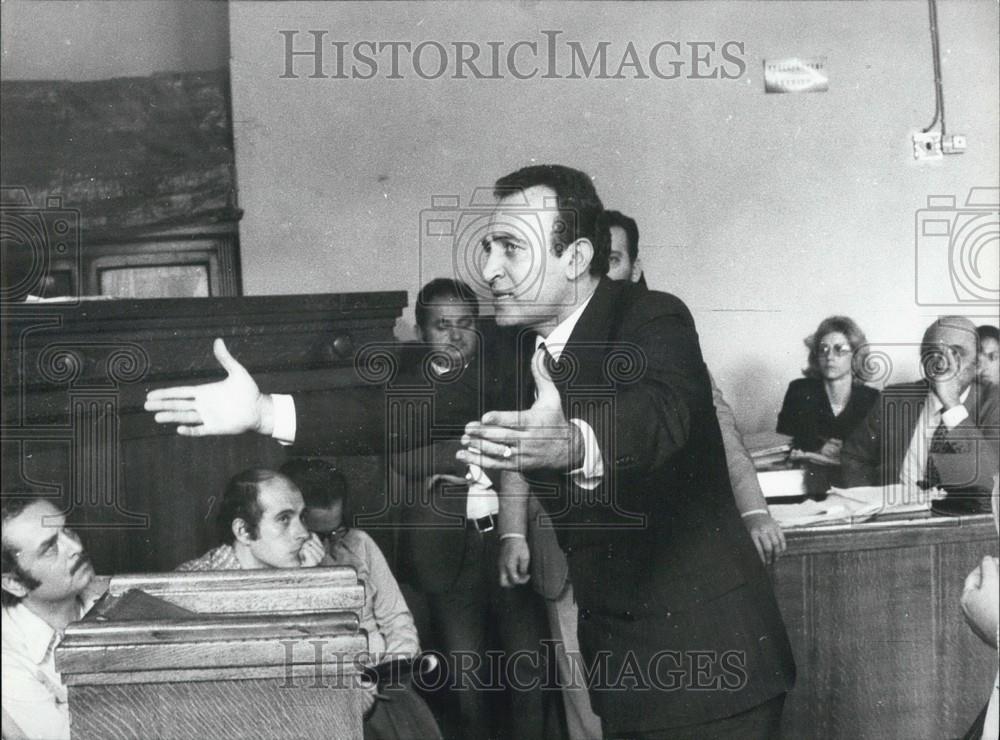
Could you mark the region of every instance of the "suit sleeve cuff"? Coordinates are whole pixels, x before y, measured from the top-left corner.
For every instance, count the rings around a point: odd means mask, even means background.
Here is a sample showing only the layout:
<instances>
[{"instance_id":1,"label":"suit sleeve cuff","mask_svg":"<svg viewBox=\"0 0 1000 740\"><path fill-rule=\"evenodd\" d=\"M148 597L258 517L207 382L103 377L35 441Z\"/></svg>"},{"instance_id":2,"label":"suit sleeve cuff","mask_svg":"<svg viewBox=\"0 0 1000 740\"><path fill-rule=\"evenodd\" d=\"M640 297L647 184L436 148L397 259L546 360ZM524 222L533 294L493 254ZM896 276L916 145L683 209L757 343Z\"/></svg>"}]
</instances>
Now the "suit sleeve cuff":
<instances>
[{"instance_id":1,"label":"suit sleeve cuff","mask_svg":"<svg viewBox=\"0 0 1000 740\"><path fill-rule=\"evenodd\" d=\"M964 421L969 415L968 409L962 403L946 411L941 414L941 420L949 430L954 428Z\"/></svg>"},{"instance_id":2,"label":"suit sleeve cuff","mask_svg":"<svg viewBox=\"0 0 1000 740\"><path fill-rule=\"evenodd\" d=\"M581 419L570 419L570 423L574 424L583 434L585 452L583 465L579 468L570 472L573 481L577 486L586 490L593 490L601 484L604 474L603 460L596 436L591 426Z\"/></svg>"},{"instance_id":3,"label":"suit sleeve cuff","mask_svg":"<svg viewBox=\"0 0 1000 740\"><path fill-rule=\"evenodd\" d=\"M296 411L293 396L285 394L272 394L274 413L274 423L271 437L275 439L281 444L287 446L294 444L297 428Z\"/></svg>"}]
</instances>

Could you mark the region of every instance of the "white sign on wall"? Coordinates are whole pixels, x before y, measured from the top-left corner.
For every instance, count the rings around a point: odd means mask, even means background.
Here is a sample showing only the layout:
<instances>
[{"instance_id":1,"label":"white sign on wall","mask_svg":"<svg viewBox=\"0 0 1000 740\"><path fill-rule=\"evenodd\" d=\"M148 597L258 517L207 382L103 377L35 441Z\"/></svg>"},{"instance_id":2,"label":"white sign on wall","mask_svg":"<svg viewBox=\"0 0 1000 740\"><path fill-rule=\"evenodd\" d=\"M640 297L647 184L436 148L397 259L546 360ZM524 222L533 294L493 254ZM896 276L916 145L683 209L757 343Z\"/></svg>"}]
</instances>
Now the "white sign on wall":
<instances>
[{"instance_id":1,"label":"white sign on wall","mask_svg":"<svg viewBox=\"0 0 1000 740\"><path fill-rule=\"evenodd\" d=\"M794 57L790 58L764 61L765 93L825 92L828 88L828 77L825 57L802 58Z\"/></svg>"}]
</instances>

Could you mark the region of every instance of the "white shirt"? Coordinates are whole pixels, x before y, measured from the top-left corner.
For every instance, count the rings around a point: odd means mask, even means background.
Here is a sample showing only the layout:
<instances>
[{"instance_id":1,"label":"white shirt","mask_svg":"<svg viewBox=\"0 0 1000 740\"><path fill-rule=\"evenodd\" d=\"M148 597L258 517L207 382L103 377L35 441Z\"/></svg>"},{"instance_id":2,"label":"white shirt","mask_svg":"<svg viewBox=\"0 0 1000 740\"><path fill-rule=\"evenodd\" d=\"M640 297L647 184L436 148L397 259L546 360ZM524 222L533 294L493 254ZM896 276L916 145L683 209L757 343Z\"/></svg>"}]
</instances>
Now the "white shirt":
<instances>
[{"instance_id":1,"label":"white shirt","mask_svg":"<svg viewBox=\"0 0 1000 740\"><path fill-rule=\"evenodd\" d=\"M474 520L499 513L499 502L497 493L491 480L480 466L473 464L468 466L468 473L467 477L470 481L466 498L466 518ZM432 371L440 377L448 374L452 370L448 365L432 362L430 366Z\"/></svg>"},{"instance_id":2,"label":"white shirt","mask_svg":"<svg viewBox=\"0 0 1000 740\"><path fill-rule=\"evenodd\" d=\"M19 727L23 733L34 740L69 740L70 730L67 690L55 668L53 651L63 638L63 633L53 628L22 602L2 609L2 709ZM96 594L80 604L79 616L83 616L97 598Z\"/></svg>"},{"instance_id":3,"label":"white shirt","mask_svg":"<svg viewBox=\"0 0 1000 740\"><path fill-rule=\"evenodd\" d=\"M927 399L917 420L913 435L901 466L900 481L907 488L916 489L918 482L925 480L929 451L933 436L940 424L944 423L949 430L954 428L968 417L969 413L964 405L971 388L967 388L960 396L960 404L942 413L943 404L933 391L929 391Z\"/></svg>"},{"instance_id":4,"label":"white shirt","mask_svg":"<svg viewBox=\"0 0 1000 740\"><path fill-rule=\"evenodd\" d=\"M582 433L584 440L584 460L581 467L571 472L573 482L578 486L587 490L593 490L601 483L604 473L603 460L596 436L591 426L581 419L569 419L570 423L574 424ZM559 360L574 329L593 296L591 294L577 309L561 322L545 337L536 336L536 352L543 343L554 361Z\"/></svg>"}]
</instances>

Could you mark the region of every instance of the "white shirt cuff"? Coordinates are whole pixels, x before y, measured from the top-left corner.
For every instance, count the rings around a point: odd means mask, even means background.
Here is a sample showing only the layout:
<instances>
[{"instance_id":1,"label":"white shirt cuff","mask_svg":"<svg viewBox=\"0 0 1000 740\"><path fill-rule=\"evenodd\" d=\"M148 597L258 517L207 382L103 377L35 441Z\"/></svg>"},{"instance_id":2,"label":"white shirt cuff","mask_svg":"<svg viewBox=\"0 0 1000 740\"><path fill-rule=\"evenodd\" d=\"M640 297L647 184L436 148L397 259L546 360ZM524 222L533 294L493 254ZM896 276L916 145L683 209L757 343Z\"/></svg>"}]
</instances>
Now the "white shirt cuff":
<instances>
[{"instance_id":1,"label":"white shirt cuff","mask_svg":"<svg viewBox=\"0 0 1000 740\"><path fill-rule=\"evenodd\" d=\"M282 394L272 394L274 419L272 437L283 445L290 445L294 444L297 428L296 411L292 395Z\"/></svg>"},{"instance_id":2,"label":"white shirt cuff","mask_svg":"<svg viewBox=\"0 0 1000 740\"><path fill-rule=\"evenodd\" d=\"M968 410L964 404L960 404L942 412L941 419L949 430L954 428L970 416Z\"/></svg>"},{"instance_id":3,"label":"white shirt cuff","mask_svg":"<svg viewBox=\"0 0 1000 740\"><path fill-rule=\"evenodd\" d=\"M583 435L585 453L583 465L579 468L570 472L573 481L577 486L586 490L596 489L602 482L604 474L603 460L596 436L591 426L581 419L569 419L570 423L576 425Z\"/></svg>"}]
</instances>

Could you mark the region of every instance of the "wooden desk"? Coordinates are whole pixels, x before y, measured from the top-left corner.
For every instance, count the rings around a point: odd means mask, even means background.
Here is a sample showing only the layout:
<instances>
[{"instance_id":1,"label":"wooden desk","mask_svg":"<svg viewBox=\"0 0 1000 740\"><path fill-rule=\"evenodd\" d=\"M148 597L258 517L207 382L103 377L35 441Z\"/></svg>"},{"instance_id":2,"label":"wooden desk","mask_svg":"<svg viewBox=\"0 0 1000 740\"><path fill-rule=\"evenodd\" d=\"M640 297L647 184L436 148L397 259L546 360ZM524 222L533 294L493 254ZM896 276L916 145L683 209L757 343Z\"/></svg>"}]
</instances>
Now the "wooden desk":
<instances>
[{"instance_id":1,"label":"wooden desk","mask_svg":"<svg viewBox=\"0 0 1000 740\"><path fill-rule=\"evenodd\" d=\"M783 725L786 738L961 738L984 705L997 668L996 653L975 637L964 621L959 602L965 577L987 553L997 556L998 542L992 516L971 516L795 529L787 531L788 551L773 569L775 589L789 633L798 669L797 683L785 706Z\"/></svg>"},{"instance_id":2,"label":"wooden desk","mask_svg":"<svg viewBox=\"0 0 1000 740\"><path fill-rule=\"evenodd\" d=\"M112 577L109 591L82 621L70 625L55 652L56 667L68 689L73 740L104 740L134 738L174 738L188 740L254 738L340 738L360 740L362 736L363 689L356 687L362 659L368 652L368 637L358 626L365 593L352 568L313 568L309 569L175 573ZM138 594L142 604L124 609L125 599ZM151 596L166 601L150 605Z\"/></svg>"}]
</instances>

